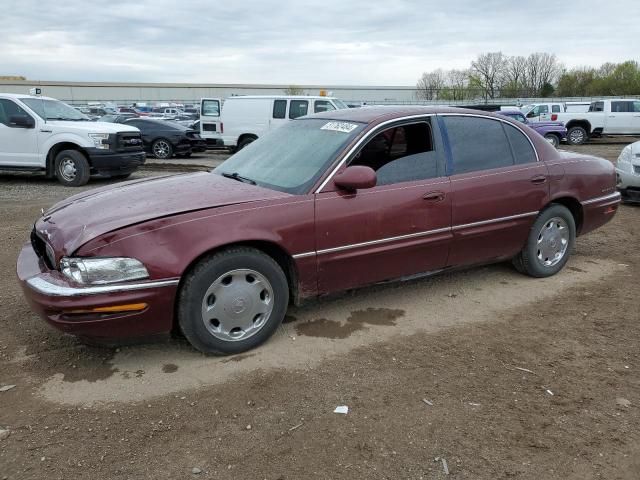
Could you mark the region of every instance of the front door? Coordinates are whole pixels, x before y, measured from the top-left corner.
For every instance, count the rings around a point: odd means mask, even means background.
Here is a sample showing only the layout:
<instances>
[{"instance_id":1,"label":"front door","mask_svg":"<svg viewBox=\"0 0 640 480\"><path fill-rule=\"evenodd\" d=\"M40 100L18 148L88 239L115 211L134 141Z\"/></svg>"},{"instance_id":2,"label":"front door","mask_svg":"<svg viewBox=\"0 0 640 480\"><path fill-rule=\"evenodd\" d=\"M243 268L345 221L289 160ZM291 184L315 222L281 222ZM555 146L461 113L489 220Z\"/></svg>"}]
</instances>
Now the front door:
<instances>
[{"instance_id":1,"label":"front door","mask_svg":"<svg viewBox=\"0 0 640 480\"><path fill-rule=\"evenodd\" d=\"M441 269L446 265L450 241L451 201L449 180L444 174L445 155L438 130L432 126L431 119L427 117L413 123L404 123L373 133L373 137L348 161L348 165L364 165L373 168L377 174L378 183L375 187L354 192L342 191L331 182L316 196L316 244L320 293L328 293L358 286Z\"/></svg>"},{"instance_id":2,"label":"front door","mask_svg":"<svg viewBox=\"0 0 640 480\"><path fill-rule=\"evenodd\" d=\"M547 166L537 158L534 148L526 135L519 129L509 123L485 117L451 115L442 117L451 149L452 225L454 237L449 259L449 266L465 265L512 257L522 249L526 242L531 225L549 198L549 184Z\"/></svg>"},{"instance_id":3,"label":"front door","mask_svg":"<svg viewBox=\"0 0 640 480\"><path fill-rule=\"evenodd\" d=\"M18 116L25 116L34 118L11 99L0 99L0 165L16 167L43 167L38 146L38 132L37 125L34 121L34 128L26 128L17 126L11 122L11 117Z\"/></svg>"}]
</instances>

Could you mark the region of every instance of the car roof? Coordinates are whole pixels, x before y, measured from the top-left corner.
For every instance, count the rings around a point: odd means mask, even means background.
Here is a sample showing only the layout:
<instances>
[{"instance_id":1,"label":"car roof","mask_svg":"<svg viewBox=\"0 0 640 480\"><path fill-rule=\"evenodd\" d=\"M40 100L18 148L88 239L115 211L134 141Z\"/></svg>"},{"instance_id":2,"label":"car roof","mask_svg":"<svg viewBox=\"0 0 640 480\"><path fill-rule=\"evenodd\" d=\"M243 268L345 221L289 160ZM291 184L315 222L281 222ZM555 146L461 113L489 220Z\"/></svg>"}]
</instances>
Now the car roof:
<instances>
[{"instance_id":1,"label":"car roof","mask_svg":"<svg viewBox=\"0 0 640 480\"><path fill-rule=\"evenodd\" d=\"M334 110L301 117L301 119L308 118L322 118L331 120L359 122L372 124L395 119L400 119L408 116L419 115L450 114L466 114L478 116L492 117L500 119L505 117L489 112L463 108L435 106L425 106L405 105L395 106L392 105L388 106L368 106L359 108L349 109Z\"/></svg>"}]
</instances>

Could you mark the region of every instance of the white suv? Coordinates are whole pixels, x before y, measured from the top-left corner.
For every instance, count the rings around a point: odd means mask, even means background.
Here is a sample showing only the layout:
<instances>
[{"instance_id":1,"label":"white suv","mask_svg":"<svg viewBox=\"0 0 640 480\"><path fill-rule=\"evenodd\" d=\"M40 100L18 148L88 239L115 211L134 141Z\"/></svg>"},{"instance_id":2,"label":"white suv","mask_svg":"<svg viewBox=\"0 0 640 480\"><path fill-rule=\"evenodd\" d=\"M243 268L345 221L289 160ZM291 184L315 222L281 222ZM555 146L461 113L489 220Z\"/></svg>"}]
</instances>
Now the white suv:
<instances>
[{"instance_id":1,"label":"white suv","mask_svg":"<svg viewBox=\"0 0 640 480\"><path fill-rule=\"evenodd\" d=\"M90 121L84 114L64 103L48 97L0 93L0 170L31 171L40 171L68 186L79 186L87 183L91 174L97 173L105 176L125 178L146 161L139 129L125 125Z\"/></svg>"}]
</instances>

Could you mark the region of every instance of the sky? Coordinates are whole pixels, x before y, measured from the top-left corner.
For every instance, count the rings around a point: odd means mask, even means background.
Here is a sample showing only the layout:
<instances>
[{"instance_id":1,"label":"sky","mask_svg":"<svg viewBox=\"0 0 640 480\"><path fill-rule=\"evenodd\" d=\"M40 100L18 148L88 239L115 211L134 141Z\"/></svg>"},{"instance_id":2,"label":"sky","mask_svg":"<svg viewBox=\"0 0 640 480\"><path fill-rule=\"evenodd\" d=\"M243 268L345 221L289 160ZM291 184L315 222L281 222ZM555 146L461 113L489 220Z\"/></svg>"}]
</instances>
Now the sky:
<instances>
[{"instance_id":1,"label":"sky","mask_svg":"<svg viewBox=\"0 0 640 480\"><path fill-rule=\"evenodd\" d=\"M423 72L437 69L466 68L479 53L497 51L510 55L527 55L534 52L554 52L567 67L581 66L640 59L637 35L640 30L640 0L618 0L614 2L579 0L561 7L553 1L526 2L506 0L400 0L394 1L350 0L299 1L244 0L184 0L180 2L160 0L103 1L73 0L0 0L0 75L22 75L34 80L209 83L236 83L304 85L414 85Z\"/></svg>"}]
</instances>

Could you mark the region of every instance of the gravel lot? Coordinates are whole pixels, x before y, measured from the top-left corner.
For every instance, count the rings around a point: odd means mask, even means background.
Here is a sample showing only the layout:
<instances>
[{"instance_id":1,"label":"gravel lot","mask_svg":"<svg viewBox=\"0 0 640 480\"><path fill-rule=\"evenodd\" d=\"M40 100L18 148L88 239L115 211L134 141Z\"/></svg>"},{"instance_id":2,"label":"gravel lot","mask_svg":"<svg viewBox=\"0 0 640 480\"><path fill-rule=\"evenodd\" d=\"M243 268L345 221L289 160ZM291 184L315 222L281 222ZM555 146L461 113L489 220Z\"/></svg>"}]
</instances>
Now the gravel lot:
<instances>
[{"instance_id":1,"label":"gravel lot","mask_svg":"<svg viewBox=\"0 0 640 480\"><path fill-rule=\"evenodd\" d=\"M16 385L0 394L0 479L140 479L144 478L287 479L313 478L420 479L458 478L471 479L639 478L640 466L640 322L639 267L640 208L623 205L610 225L579 239L573 257L560 275L540 281L521 276L505 264L447 274L430 279L364 289L290 311L285 323L269 343L247 354L223 358L203 357L182 340L112 349L89 347L48 327L30 312L13 275L16 256L41 208L76 192L38 176L2 174L0 180L1 245L0 314L0 386ZM170 174L216 166L225 156L215 153L165 165L152 162L133 177ZM598 143L574 149L614 160L623 146ZM337 405L350 406L347 416L332 413ZM84 188L94 188L110 181L96 179Z\"/></svg>"}]
</instances>

